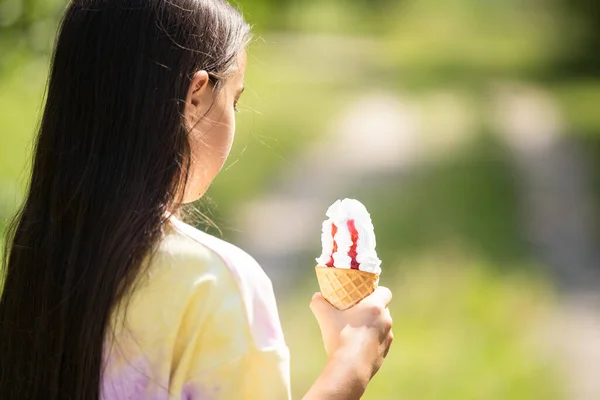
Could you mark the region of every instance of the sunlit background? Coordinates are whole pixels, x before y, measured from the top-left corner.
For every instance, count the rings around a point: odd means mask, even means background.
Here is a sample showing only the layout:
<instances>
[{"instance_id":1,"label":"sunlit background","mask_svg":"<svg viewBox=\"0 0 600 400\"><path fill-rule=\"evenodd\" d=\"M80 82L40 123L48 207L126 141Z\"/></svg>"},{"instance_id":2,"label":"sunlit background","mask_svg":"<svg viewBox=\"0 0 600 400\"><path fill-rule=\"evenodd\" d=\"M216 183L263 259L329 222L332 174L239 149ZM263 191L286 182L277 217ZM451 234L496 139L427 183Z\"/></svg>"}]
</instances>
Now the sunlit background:
<instances>
[{"instance_id":1,"label":"sunlit background","mask_svg":"<svg viewBox=\"0 0 600 400\"><path fill-rule=\"evenodd\" d=\"M313 267L320 250L320 225L327 207L337 198L354 197L364 202L372 214L384 269L380 283L392 289L395 344L364 399L489 399L600 400L600 238L600 3L582 0L244 0L238 3L255 28L235 146L227 166L200 207L218 227L203 227L243 247L257 258L274 281L285 332L292 354L292 379L295 398L299 398L317 376L325 360L318 329L307 306L312 293L318 289ZM64 0L0 0L0 220L2 224L17 208L27 181L31 142L39 116L52 41Z\"/></svg>"}]
</instances>

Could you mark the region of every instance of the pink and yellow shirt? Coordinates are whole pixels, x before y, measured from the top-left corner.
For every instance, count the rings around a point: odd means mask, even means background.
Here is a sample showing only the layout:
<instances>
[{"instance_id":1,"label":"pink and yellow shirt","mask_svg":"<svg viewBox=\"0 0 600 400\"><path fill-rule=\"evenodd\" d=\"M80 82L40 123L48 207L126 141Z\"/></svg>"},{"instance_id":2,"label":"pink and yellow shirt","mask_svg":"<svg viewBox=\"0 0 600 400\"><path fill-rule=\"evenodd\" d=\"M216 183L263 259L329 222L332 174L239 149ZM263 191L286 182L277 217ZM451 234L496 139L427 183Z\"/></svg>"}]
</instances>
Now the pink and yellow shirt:
<instances>
[{"instance_id":1,"label":"pink and yellow shirt","mask_svg":"<svg viewBox=\"0 0 600 400\"><path fill-rule=\"evenodd\" d=\"M289 351L284 340L271 282L256 261L246 253L233 245L201 232L173 217L171 225L150 261L147 273L135 288L132 297L120 307L124 313L117 309L113 321L114 334L107 338L102 386L102 400L159 400L163 399L208 400L228 400L241 399L279 400L290 399L289 364Z\"/></svg>"}]
</instances>

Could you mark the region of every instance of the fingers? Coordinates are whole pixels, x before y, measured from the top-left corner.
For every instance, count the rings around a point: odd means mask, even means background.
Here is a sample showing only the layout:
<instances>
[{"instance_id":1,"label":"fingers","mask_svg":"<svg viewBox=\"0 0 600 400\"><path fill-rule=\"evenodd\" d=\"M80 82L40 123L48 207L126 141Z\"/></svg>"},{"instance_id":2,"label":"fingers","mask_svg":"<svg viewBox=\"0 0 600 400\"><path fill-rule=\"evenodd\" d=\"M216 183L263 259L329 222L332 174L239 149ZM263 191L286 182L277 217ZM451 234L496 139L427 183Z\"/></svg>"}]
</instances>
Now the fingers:
<instances>
[{"instance_id":1,"label":"fingers","mask_svg":"<svg viewBox=\"0 0 600 400\"><path fill-rule=\"evenodd\" d=\"M386 308L384 313L389 329L387 332L387 335L385 343L386 343L386 348L384 354L384 358L386 357L390 349L392 343L394 339L392 328L393 321L390 312L389 308Z\"/></svg>"},{"instance_id":2,"label":"fingers","mask_svg":"<svg viewBox=\"0 0 600 400\"><path fill-rule=\"evenodd\" d=\"M386 343L386 348L383 356L384 358L387 357L388 354L394 339L394 336L392 331L390 331L387 338Z\"/></svg>"},{"instance_id":3,"label":"fingers","mask_svg":"<svg viewBox=\"0 0 600 400\"><path fill-rule=\"evenodd\" d=\"M386 318L387 319L391 321L392 321L392 319L391 314L389 308L386 308L384 312L384 314Z\"/></svg>"},{"instance_id":4,"label":"fingers","mask_svg":"<svg viewBox=\"0 0 600 400\"><path fill-rule=\"evenodd\" d=\"M392 293L387 287L379 286L375 291L362 301L378 306L382 308L386 308L391 301L392 297Z\"/></svg>"},{"instance_id":5,"label":"fingers","mask_svg":"<svg viewBox=\"0 0 600 400\"><path fill-rule=\"evenodd\" d=\"M381 301L386 308L388 306L392 299L392 292L386 287L380 286L375 290L374 295Z\"/></svg>"}]
</instances>

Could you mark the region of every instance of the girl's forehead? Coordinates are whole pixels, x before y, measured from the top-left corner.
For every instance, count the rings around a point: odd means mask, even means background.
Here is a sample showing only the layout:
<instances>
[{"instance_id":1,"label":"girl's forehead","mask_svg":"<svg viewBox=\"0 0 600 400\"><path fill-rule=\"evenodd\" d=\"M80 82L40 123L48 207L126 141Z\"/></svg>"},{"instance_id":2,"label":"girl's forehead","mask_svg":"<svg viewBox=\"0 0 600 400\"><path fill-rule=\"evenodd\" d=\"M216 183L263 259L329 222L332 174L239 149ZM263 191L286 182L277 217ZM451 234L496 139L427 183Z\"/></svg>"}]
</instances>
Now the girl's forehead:
<instances>
[{"instance_id":1,"label":"girl's forehead","mask_svg":"<svg viewBox=\"0 0 600 400\"><path fill-rule=\"evenodd\" d=\"M247 62L247 57L246 52L244 49L238 56L237 67L233 73L231 81L233 81L236 86L243 86L244 78L246 70Z\"/></svg>"},{"instance_id":2,"label":"girl's forehead","mask_svg":"<svg viewBox=\"0 0 600 400\"><path fill-rule=\"evenodd\" d=\"M238 56L238 63L237 61L238 66L238 70L237 73L238 71L243 79L244 76L246 71L247 61L247 54L245 49L243 49Z\"/></svg>"}]
</instances>

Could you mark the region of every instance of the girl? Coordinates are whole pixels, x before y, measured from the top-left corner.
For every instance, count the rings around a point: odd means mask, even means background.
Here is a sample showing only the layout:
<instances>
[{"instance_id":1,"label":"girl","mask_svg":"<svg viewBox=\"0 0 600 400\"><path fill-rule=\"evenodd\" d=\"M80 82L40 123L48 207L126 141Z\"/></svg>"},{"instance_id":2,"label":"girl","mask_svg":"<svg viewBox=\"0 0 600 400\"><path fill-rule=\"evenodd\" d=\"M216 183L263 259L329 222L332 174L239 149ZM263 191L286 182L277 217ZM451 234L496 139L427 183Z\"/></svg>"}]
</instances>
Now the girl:
<instances>
[{"instance_id":1,"label":"girl","mask_svg":"<svg viewBox=\"0 0 600 400\"><path fill-rule=\"evenodd\" d=\"M252 258L232 245L198 231L177 218L181 205L201 198L221 168L232 146L235 125L234 111L242 91L250 29L239 13L224 0L71 0L60 27L48 83L46 103L36 143L31 180L25 202L9 232L0 305L0 391L2 399L289 399L289 354L283 338L270 281ZM321 329L328 361L322 373L306 395L306 399L358 399L383 360L392 340L391 321L387 307L392 294L383 287L353 309L339 313L317 293L310 303Z\"/></svg>"}]
</instances>

